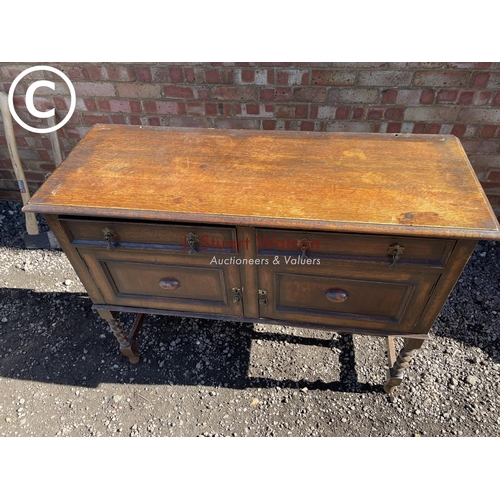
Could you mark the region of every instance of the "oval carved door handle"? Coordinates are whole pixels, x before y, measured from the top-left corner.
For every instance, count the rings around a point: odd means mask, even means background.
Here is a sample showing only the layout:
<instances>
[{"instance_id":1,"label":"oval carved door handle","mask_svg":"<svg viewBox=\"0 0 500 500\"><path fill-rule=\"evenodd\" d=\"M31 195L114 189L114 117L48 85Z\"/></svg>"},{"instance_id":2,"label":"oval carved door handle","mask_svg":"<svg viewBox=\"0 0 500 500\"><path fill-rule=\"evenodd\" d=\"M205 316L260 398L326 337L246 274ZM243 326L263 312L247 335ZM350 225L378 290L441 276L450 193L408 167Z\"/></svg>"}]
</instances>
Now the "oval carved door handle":
<instances>
[{"instance_id":1,"label":"oval carved door handle","mask_svg":"<svg viewBox=\"0 0 500 500\"><path fill-rule=\"evenodd\" d=\"M343 302L347 300L348 296L347 292L337 289L331 289L333 290L328 290L326 293L326 298L330 301L335 303L339 303Z\"/></svg>"},{"instance_id":2,"label":"oval carved door handle","mask_svg":"<svg viewBox=\"0 0 500 500\"><path fill-rule=\"evenodd\" d=\"M159 281L159 286L163 289L170 291L174 290L178 288L180 284L178 280L164 278Z\"/></svg>"}]
</instances>

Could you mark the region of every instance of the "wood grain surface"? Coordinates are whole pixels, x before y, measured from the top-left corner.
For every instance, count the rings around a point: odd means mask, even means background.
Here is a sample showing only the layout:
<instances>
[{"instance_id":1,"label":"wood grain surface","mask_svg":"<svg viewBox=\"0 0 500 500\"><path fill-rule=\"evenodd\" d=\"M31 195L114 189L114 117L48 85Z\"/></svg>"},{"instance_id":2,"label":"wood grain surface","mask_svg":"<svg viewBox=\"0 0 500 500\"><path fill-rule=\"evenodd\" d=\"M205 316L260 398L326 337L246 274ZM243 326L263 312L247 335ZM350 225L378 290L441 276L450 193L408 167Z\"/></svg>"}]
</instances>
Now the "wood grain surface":
<instances>
[{"instance_id":1,"label":"wood grain surface","mask_svg":"<svg viewBox=\"0 0 500 500\"><path fill-rule=\"evenodd\" d=\"M119 125L95 125L31 199L24 211L70 215L122 217L143 220L159 220L300 229L466 238L500 239L499 225L458 139L453 136L435 135L333 133L146 127Z\"/></svg>"}]
</instances>

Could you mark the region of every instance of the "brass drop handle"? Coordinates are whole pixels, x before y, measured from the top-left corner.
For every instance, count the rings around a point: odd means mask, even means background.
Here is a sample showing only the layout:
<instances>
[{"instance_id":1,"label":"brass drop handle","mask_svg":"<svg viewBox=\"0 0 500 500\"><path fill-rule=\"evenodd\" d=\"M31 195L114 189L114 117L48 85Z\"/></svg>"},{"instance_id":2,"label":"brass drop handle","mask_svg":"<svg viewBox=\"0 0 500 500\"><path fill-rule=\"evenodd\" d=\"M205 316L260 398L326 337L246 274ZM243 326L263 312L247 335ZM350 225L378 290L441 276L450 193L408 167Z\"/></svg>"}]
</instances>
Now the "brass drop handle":
<instances>
[{"instance_id":1,"label":"brass drop handle","mask_svg":"<svg viewBox=\"0 0 500 500\"><path fill-rule=\"evenodd\" d=\"M116 247L111 241L116 235L113 229L106 228L103 230L104 236L104 238L107 242L107 250L113 251Z\"/></svg>"},{"instance_id":2,"label":"brass drop handle","mask_svg":"<svg viewBox=\"0 0 500 500\"><path fill-rule=\"evenodd\" d=\"M301 258L305 259L306 257L306 252L310 247L310 241L306 238L302 238L302 239L297 241L298 246L302 253L301 256Z\"/></svg>"},{"instance_id":3,"label":"brass drop handle","mask_svg":"<svg viewBox=\"0 0 500 500\"><path fill-rule=\"evenodd\" d=\"M404 246L402 246L398 244L393 244L395 245L390 245L387 251L387 254L392 256L393 259L391 264L388 266L391 268L397 268L397 262L399 261L400 257L404 250Z\"/></svg>"},{"instance_id":4,"label":"brass drop handle","mask_svg":"<svg viewBox=\"0 0 500 500\"><path fill-rule=\"evenodd\" d=\"M330 301L334 303L339 303L344 302L346 301L348 297L348 293L345 291L338 289L331 289L326 292L326 298Z\"/></svg>"},{"instance_id":5,"label":"brass drop handle","mask_svg":"<svg viewBox=\"0 0 500 500\"><path fill-rule=\"evenodd\" d=\"M177 289L180 285L179 281L174 279L166 278L159 280L159 286L163 289L168 291L172 291Z\"/></svg>"},{"instance_id":6,"label":"brass drop handle","mask_svg":"<svg viewBox=\"0 0 500 500\"><path fill-rule=\"evenodd\" d=\"M192 233L190 233L186 235L186 242L189 248L188 253L190 255L196 254L196 250L194 248L195 244L199 244L199 238L196 234Z\"/></svg>"}]
</instances>

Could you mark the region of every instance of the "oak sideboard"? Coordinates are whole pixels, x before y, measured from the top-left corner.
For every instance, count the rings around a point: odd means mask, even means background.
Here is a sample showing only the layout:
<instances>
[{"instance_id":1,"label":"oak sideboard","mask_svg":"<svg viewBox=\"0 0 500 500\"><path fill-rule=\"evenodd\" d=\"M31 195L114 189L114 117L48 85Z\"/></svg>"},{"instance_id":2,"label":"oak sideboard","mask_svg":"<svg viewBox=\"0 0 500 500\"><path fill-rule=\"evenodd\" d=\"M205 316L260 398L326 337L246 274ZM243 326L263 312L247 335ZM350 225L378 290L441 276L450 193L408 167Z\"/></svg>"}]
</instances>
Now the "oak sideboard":
<instances>
[{"instance_id":1,"label":"oak sideboard","mask_svg":"<svg viewBox=\"0 0 500 500\"><path fill-rule=\"evenodd\" d=\"M452 135L377 134L238 130L95 125L25 206L23 211L43 214L90 296L94 306L116 336L122 353L133 363L140 361L136 341L145 314L164 314L329 329L340 333L387 336L389 367L385 391L391 392L400 384L411 357L421 347L479 239L500 240L500 227L459 140ZM126 332L117 314L130 311L137 314L131 330ZM404 347L395 353L394 337L404 337Z\"/></svg>"}]
</instances>

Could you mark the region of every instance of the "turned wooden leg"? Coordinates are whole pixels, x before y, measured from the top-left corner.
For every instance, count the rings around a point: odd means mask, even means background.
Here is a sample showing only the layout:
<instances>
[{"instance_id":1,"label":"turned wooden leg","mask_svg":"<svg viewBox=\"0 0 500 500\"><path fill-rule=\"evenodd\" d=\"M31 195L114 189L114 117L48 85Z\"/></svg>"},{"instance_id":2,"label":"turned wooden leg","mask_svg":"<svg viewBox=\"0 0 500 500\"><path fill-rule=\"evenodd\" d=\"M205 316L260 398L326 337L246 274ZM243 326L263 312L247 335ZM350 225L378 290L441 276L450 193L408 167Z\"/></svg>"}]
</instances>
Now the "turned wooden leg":
<instances>
[{"instance_id":1,"label":"turned wooden leg","mask_svg":"<svg viewBox=\"0 0 500 500\"><path fill-rule=\"evenodd\" d=\"M117 312L105 310L98 310L101 317L107 321L114 335L119 342L121 354L127 357L132 365L139 362L140 358L137 352L137 346L135 340L144 319L145 314L137 314L130 333L126 332L121 322L117 317Z\"/></svg>"},{"instance_id":2,"label":"turned wooden leg","mask_svg":"<svg viewBox=\"0 0 500 500\"><path fill-rule=\"evenodd\" d=\"M387 337L387 348L389 363L389 367L386 384L384 386L384 391L387 393L393 393L397 387L402 383L404 372L407 369L412 358L415 354L422 346L425 340L426 339L405 339L404 345L396 359L393 337Z\"/></svg>"}]
</instances>

